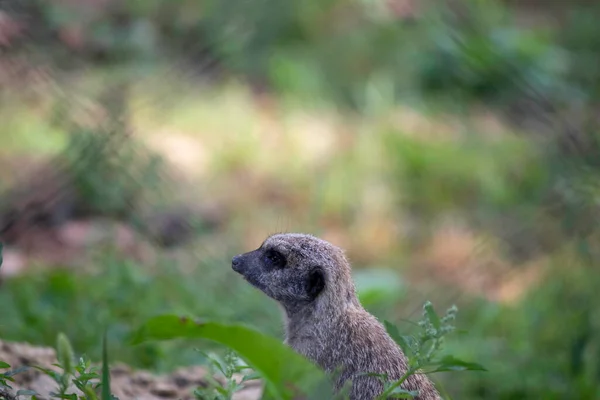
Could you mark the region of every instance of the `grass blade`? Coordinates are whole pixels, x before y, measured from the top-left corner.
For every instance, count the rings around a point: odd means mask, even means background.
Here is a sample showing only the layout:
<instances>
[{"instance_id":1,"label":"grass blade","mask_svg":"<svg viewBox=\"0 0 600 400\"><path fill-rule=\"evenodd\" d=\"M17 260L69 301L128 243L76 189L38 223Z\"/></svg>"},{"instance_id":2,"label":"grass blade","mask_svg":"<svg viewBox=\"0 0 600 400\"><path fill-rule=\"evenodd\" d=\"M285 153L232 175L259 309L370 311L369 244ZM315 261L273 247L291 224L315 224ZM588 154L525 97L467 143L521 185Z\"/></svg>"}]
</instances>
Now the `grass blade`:
<instances>
[{"instance_id":1,"label":"grass blade","mask_svg":"<svg viewBox=\"0 0 600 400\"><path fill-rule=\"evenodd\" d=\"M105 331L103 336L102 351L102 397L101 395L102 400L112 400L110 384L110 374L108 361L107 340L107 336Z\"/></svg>"}]
</instances>

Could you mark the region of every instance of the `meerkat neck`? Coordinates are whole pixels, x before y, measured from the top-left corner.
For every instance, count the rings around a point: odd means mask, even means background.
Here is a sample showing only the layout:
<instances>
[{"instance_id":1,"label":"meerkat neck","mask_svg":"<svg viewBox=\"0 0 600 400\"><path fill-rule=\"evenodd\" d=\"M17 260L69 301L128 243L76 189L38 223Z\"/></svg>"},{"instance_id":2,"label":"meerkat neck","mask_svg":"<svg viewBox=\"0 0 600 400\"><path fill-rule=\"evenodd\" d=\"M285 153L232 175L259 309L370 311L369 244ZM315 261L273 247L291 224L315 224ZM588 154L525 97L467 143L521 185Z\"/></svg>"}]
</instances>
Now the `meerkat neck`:
<instances>
[{"instance_id":1,"label":"meerkat neck","mask_svg":"<svg viewBox=\"0 0 600 400\"><path fill-rule=\"evenodd\" d=\"M306 339L310 337L327 335L328 332L336 329L337 321L350 309L362 308L358 301L345 303L335 306L329 305L332 304L324 299L324 301L317 302L297 308L284 307L286 343L293 345L295 341Z\"/></svg>"},{"instance_id":2,"label":"meerkat neck","mask_svg":"<svg viewBox=\"0 0 600 400\"><path fill-rule=\"evenodd\" d=\"M317 339L326 335L330 324L337 320L337 316L333 313L325 318L317 313L313 307L307 307L293 312L285 310L285 342L293 348L305 355L308 348L308 343L312 343ZM323 320L327 321L324 325Z\"/></svg>"}]
</instances>

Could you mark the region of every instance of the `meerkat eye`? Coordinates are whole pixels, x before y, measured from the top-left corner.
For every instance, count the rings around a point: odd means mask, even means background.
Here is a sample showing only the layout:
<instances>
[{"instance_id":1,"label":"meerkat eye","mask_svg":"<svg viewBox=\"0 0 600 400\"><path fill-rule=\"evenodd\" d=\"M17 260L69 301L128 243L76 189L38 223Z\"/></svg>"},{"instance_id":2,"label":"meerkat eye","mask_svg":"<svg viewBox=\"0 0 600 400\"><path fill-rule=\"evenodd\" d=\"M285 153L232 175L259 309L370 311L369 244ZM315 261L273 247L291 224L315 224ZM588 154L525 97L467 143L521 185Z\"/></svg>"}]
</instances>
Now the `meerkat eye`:
<instances>
[{"instance_id":1,"label":"meerkat eye","mask_svg":"<svg viewBox=\"0 0 600 400\"><path fill-rule=\"evenodd\" d=\"M277 251L273 250L268 250L265 254L265 258L267 263L272 266L278 268L283 268L286 264L286 260L284 256L282 254Z\"/></svg>"}]
</instances>

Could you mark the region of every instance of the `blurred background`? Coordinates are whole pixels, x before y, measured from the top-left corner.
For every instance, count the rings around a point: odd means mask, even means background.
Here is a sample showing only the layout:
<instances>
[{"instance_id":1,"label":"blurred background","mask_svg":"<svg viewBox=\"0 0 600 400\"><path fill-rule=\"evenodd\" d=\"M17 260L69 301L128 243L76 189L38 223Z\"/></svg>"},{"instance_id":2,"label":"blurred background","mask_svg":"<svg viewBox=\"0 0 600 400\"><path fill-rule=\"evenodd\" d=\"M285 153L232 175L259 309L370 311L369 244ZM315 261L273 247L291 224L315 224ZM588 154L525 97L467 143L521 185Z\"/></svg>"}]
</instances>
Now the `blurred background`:
<instances>
[{"instance_id":1,"label":"blurred background","mask_svg":"<svg viewBox=\"0 0 600 400\"><path fill-rule=\"evenodd\" d=\"M0 338L52 346L59 331L67 333L76 350L99 360L102 331L108 326L111 358L158 372L204 361L188 342L128 347L125 337L148 317L168 311L251 325L271 335L283 335L278 306L230 271L231 256L258 247L269 233L310 232L348 250L362 303L373 313L409 331L427 299L441 312L454 303L459 307L457 325L461 332L447 341L447 351L462 359L484 364L488 373L448 373L435 377L455 399L592 399L600 397L600 280L599 257L600 146L598 141L600 84L600 7L586 1L494 0L179 0L1 0L0 13L0 239L6 247L0 277Z\"/></svg>"}]
</instances>

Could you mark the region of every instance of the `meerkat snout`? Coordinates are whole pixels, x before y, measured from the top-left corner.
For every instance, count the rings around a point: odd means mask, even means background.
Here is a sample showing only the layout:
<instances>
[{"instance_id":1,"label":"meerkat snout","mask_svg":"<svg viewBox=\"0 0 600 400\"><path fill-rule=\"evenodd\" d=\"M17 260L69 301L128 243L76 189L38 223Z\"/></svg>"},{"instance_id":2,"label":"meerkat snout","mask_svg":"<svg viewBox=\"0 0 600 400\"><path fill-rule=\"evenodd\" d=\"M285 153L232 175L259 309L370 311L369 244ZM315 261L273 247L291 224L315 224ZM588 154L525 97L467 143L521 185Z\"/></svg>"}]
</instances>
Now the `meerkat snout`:
<instances>
[{"instance_id":1,"label":"meerkat snout","mask_svg":"<svg viewBox=\"0 0 600 400\"><path fill-rule=\"evenodd\" d=\"M288 233L273 235L267 238L258 249L233 257L232 268L251 284L279 303L284 310L286 326L285 343L330 373L341 371L334 381L336 390L340 390L349 381L351 386L350 400L372 400L383 391L384 385L378 378L367 374L383 374L392 380L400 379L408 369L408 361L396 343L390 338L382 324L362 307L357 297L349 263L341 249L324 240L305 234ZM433 384L425 375L415 374L406 379L402 385L403 389L420 392L415 400L441 400Z\"/></svg>"},{"instance_id":2,"label":"meerkat snout","mask_svg":"<svg viewBox=\"0 0 600 400\"><path fill-rule=\"evenodd\" d=\"M241 266L242 268L242 262L243 256L241 255L237 255L232 258L232 269L236 272L241 273L242 271Z\"/></svg>"}]
</instances>

